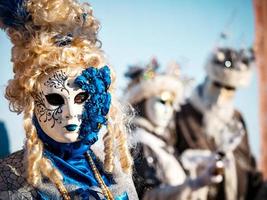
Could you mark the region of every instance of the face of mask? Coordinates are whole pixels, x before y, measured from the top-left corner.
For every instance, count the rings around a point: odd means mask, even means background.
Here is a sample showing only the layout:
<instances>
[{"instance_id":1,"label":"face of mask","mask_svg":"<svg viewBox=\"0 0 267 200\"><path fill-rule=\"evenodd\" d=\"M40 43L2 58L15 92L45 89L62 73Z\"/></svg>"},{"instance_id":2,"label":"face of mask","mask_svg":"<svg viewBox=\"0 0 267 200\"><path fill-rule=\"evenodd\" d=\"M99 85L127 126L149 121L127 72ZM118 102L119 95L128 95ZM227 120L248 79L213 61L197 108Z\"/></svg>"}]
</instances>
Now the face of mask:
<instances>
[{"instance_id":1,"label":"face of mask","mask_svg":"<svg viewBox=\"0 0 267 200\"><path fill-rule=\"evenodd\" d=\"M227 105L227 104L232 102L234 97L235 92L235 88L228 86L223 85L218 82L214 81L212 81L208 79L205 84L204 86L203 95L210 107L217 106L221 107L222 106Z\"/></svg>"},{"instance_id":2,"label":"face of mask","mask_svg":"<svg viewBox=\"0 0 267 200\"><path fill-rule=\"evenodd\" d=\"M145 108L146 114L148 118L155 126L162 127L167 127L172 117L174 110L172 104L169 100L163 99L162 96L155 96L146 100L145 104Z\"/></svg>"},{"instance_id":3,"label":"face of mask","mask_svg":"<svg viewBox=\"0 0 267 200\"><path fill-rule=\"evenodd\" d=\"M40 86L40 90L38 94L35 98L35 114L40 125L42 129L47 135L53 139L58 142L65 143L69 143L74 142L78 140L79 132L82 121L82 115L85 102L89 97L88 93L79 88L74 82L75 78L80 75L83 69L78 67L73 69L62 69L53 71L46 76L41 80Z\"/></svg>"}]
</instances>

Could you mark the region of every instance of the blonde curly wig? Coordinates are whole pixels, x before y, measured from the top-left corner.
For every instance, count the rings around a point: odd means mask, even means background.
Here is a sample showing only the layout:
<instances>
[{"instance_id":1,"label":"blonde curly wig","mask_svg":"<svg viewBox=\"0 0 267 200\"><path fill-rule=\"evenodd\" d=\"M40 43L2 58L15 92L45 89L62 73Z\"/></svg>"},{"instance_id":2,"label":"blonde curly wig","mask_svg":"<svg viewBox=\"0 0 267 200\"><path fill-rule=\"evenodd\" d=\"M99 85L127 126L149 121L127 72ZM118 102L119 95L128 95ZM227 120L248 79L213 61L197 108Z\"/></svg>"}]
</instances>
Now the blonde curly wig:
<instances>
[{"instance_id":1,"label":"blonde curly wig","mask_svg":"<svg viewBox=\"0 0 267 200\"><path fill-rule=\"evenodd\" d=\"M40 85L40 80L52 70L60 68L66 68L85 67L92 66L98 68L103 66L106 62L104 57L104 53L100 50L101 42L97 39L97 35L99 28L99 23L94 17L90 5L86 4L80 4L74 0L26 0L26 6L31 19L24 26L23 30L10 27L4 27L13 44L12 55L14 78L10 80L6 89L6 98L9 100L10 110L19 113L24 113L24 128L26 133L25 150L25 158L27 161L27 180L31 185L36 186L41 182L43 176L47 177L64 192L65 188L62 182L62 176L58 170L53 167L50 160L43 156L43 145L37 134L36 129L32 122L35 107L33 98L39 90ZM104 167L107 172L112 172L114 167L114 152L118 151L122 169L126 172L131 172L132 161L127 146L125 120L126 116L120 108L120 105L114 95L114 90L115 74L111 69L112 79L112 83L109 90L112 95L112 102L110 111L108 117L109 121L108 130L104 138L105 154ZM63 45L57 45L57 38L63 37L71 33L71 41Z\"/></svg>"}]
</instances>

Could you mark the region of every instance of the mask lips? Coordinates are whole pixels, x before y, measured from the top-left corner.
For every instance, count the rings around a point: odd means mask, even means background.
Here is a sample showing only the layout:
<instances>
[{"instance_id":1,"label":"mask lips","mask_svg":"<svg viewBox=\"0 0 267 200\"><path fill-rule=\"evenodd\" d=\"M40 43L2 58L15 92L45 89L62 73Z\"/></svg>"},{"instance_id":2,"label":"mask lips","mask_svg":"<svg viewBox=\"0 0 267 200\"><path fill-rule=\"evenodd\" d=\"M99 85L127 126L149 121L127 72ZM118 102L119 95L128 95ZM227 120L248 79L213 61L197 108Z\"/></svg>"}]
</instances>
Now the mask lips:
<instances>
[{"instance_id":1,"label":"mask lips","mask_svg":"<svg viewBox=\"0 0 267 200\"><path fill-rule=\"evenodd\" d=\"M71 124L66 126L65 125L66 130L70 132L73 131L75 131L78 127L79 126L75 124Z\"/></svg>"}]
</instances>

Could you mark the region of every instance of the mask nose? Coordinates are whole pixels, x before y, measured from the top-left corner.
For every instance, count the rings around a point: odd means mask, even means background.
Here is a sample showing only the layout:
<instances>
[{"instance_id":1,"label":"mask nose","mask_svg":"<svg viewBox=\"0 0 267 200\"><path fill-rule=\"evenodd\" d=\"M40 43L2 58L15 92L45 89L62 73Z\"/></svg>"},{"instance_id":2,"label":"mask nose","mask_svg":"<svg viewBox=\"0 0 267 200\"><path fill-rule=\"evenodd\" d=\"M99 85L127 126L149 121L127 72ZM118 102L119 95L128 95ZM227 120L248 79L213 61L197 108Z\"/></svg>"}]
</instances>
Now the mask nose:
<instances>
[{"instance_id":1,"label":"mask nose","mask_svg":"<svg viewBox=\"0 0 267 200\"><path fill-rule=\"evenodd\" d=\"M75 106L74 103L71 103L69 101L63 109L64 117L67 119L71 119L76 116L75 110Z\"/></svg>"}]
</instances>

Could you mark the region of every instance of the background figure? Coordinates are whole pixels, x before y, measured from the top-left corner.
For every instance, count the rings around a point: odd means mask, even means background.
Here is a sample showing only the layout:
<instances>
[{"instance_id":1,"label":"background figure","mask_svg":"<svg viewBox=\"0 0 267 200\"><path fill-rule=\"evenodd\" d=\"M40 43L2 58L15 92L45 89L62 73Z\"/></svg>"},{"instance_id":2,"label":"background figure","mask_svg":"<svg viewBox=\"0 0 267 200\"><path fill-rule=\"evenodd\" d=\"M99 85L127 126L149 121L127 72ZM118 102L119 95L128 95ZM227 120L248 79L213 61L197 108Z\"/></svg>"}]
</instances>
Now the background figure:
<instances>
[{"instance_id":1,"label":"background figure","mask_svg":"<svg viewBox=\"0 0 267 200\"><path fill-rule=\"evenodd\" d=\"M133 151L134 162L136 173L134 178L139 197L151 200L158 199L185 199L192 189L196 189L204 184L211 181L208 170L200 179L194 180L187 180L186 176L178 160L178 155L174 147L176 139L175 134L167 127L171 120L175 111L183 99L183 86L179 76L179 69L175 64L166 69L166 73L156 73L159 66L155 58L144 68L137 66L132 66L126 74L131 80L125 92L125 97L137 112L136 116L133 121L133 137L137 137L137 147Z\"/></svg>"},{"instance_id":2,"label":"background figure","mask_svg":"<svg viewBox=\"0 0 267 200\"><path fill-rule=\"evenodd\" d=\"M214 156L214 152L223 152L225 162L224 179L222 183L214 185L208 188L201 195L197 194L198 198L205 199L217 199L215 200L226 199L230 200L239 199L252 199L257 191L260 182L260 178L256 168L255 160L251 154L247 136L246 125L240 112L235 109L233 103L234 95L237 89L248 84L251 74L251 65L253 58L251 50L244 49L239 51L229 48L218 48L212 54L208 60L206 67L207 76L204 82L196 88L191 96L176 114L175 118L177 137L177 148L183 160L187 161L193 158L203 157L203 161L210 156ZM240 137L240 140L235 144L235 148L229 147L236 137ZM195 169L190 168L189 175L195 174ZM190 153L186 152L189 148Z\"/></svg>"},{"instance_id":3,"label":"background figure","mask_svg":"<svg viewBox=\"0 0 267 200\"><path fill-rule=\"evenodd\" d=\"M4 123L1 120L0 123L0 159L5 157L6 156L10 154L9 142L8 133Z\"/></svg>"}]
</instances>

